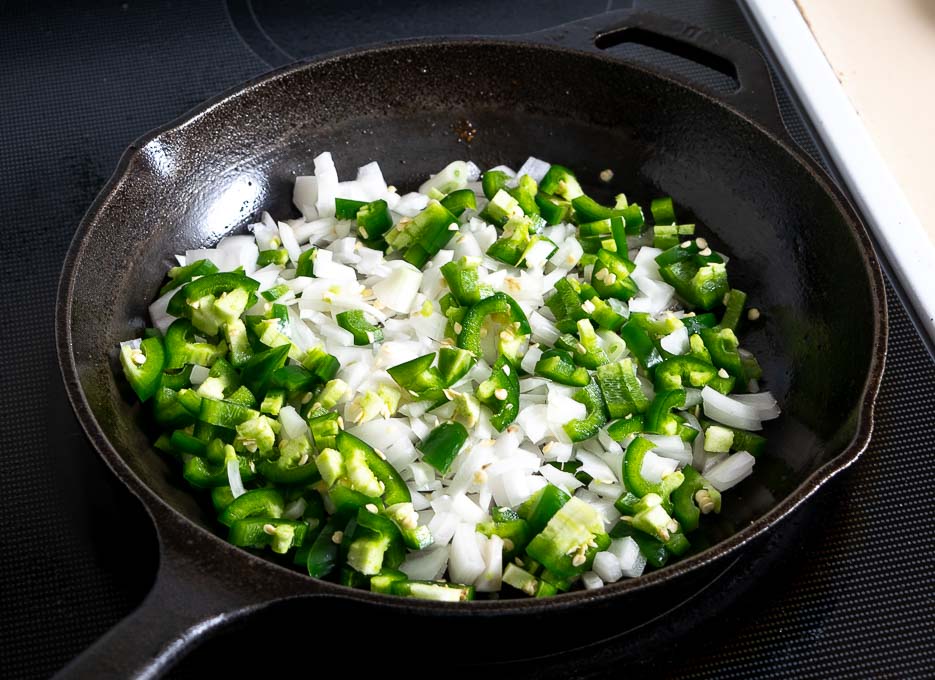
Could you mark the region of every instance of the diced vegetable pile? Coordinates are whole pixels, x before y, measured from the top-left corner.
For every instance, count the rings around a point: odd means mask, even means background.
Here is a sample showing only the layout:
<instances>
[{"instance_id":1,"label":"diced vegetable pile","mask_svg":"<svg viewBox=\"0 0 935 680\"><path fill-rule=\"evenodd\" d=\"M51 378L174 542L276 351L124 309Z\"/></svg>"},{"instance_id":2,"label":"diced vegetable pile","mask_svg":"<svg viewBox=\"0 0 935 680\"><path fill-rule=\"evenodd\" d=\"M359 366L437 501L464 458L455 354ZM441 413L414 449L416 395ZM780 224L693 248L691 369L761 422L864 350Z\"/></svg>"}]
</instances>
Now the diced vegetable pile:
<instances>
[{"instance_id":1,"label":"diced vegetable pile","mask_svg":"<svg viewBox=\"0 0 935 680\"><path fill-rule=\"evenodd\" d=\"M517 173L501 165L482 174L474 164L456 160L409 194L387 186L377 162L359 168L356 180L340 182L331 155L325 152L315 159L315 174L296 180L294 200L303 217L279 223L264 213L249 235L227 236L213 248L187 251L149 309L154 328L120 346L120 359L127 379L162 431L154 446L179 461L185 481L208 494L232 544L288 559L312 576L382 593L455 602L498 592L540 597L638 576L701 547L693 537L704 515L720 512L723 493L749 475L766 442L755 430L780 413L772 396L759 390L760 367L735 336L738 325L760 316L729 283L726 258L677 218L671 198L652 200L650 227L640 206L620 194L609 207L586 195L571 170L530 157Z\"/></svg>"}]
</instances>

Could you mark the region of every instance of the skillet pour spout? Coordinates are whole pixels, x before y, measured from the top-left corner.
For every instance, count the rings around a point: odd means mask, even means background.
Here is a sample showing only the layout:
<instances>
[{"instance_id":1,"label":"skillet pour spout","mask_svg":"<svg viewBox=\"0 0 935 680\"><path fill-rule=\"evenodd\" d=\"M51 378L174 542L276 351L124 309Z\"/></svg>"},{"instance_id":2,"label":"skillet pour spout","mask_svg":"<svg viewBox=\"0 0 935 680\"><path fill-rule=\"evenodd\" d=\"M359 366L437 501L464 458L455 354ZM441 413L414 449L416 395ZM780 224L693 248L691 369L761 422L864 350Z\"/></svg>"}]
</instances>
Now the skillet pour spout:
<instances>
[{"instance_id":1,"label":"skillet pour spout","mask_svg":"<svg viewBox=\"0 0 935 680\"><path fill-rule=\"evenodd\" d=\"M886 348L886 308L879 266L861 221L834 183L786 138L763 58L745 44L648 13L628 10L513 39L448 39L409 41L347 52L281 69L207 103L132 146L80 225L66 259L59 289L56 337L67 392L84 430L116 476L145 504L160 539L160 567L154 591L140 609L62 672L61 677L156 677L211 632L278 602L311 608L335 605L413 621L429 639L486 626L561 620L569 636L561 645L583 644L587 618L624 607L657 606L662 593L676 593L701 575L719 573L750 542L761 537L861 454L868 443ZM503 599L456 605L380 596L309 578L289 568L230 546L216 534L214 517L182 487L177 474L151 446L151 429L120 375L115 348L146 326L147 310L175 253L207 245L254 220L259 211L290 215L293 177L311 173L315 154L333 149L341 174L374 160L396 163L389 172L397 186L415 186L451 158L470 159L482 167L521 163L529 154L576 168L582 178L596 179L603 168L613 168L623 190L639 202L668 194L710 233L714 247L735 257L731 278L762 311L762 321L744 337L762 362L765 384L779 399L784 416L767 427L770 451L736 492L712 536L712 547L664 569L594 591L569 593L545 600ZM636 41L714 65L736 79L736 90L716 93L614 57L614 46ZM490 657L507 658L516 651L491 644ZM467 120L475 132L469 144L458 134Z\"/></svg>"}]
</instances>

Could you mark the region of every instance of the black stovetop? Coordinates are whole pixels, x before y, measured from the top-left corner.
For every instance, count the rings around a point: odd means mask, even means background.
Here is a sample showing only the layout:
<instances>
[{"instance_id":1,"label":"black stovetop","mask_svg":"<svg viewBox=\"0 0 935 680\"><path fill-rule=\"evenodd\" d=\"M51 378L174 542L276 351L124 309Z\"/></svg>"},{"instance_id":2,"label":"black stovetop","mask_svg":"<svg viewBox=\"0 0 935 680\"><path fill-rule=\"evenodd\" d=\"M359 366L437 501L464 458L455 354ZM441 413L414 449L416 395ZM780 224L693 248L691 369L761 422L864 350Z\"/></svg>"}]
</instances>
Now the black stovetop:
<instances>
[{"instance_id":1,"label":"black stovetop","mask_svg":"<svg viewBox=\"0 0 935 680\"><path fill-rule=\"evenodd\" d=\"M388 1L215 0L201 3L133 1L73 3L0 3L0 182L4 198L2 299L4 380L0 396L0 432L4 462L0 480L0 507L4 521L0 593L7 615L0 618L0 677L47 677L139 604L156 568L155 536L141 507L111 475L84 438L67 402L55 359L53 317L58 272L75 226L131 141L212 96L276 66L332 50L403 37L451 34L516 34L635 4L759 44L738 7L728 0L582 0L578 2ZM933 471L935 366L895 289L889 286L890 344L873 442L861 460L773 536L683 601L667 601L659 618L617 640L555 662L498 669L513 676L594 677L634 670L662 677L731 677L926 676L935 670L935 564ZM277 640L276 620L256 620L203 645L172 676L238 675L247 659L274 662L263 653ZM777 73L777 91L788 130L806 151L825 161ZM717 87L719 75L630 45L620 58L642 59ZM347 634L323 620L294 624L309 629L308 649L294 649L297 658L312 660L329 649L329 637ZM402 660L395 667L417 671Z\"/></svg>"}]
</instances>

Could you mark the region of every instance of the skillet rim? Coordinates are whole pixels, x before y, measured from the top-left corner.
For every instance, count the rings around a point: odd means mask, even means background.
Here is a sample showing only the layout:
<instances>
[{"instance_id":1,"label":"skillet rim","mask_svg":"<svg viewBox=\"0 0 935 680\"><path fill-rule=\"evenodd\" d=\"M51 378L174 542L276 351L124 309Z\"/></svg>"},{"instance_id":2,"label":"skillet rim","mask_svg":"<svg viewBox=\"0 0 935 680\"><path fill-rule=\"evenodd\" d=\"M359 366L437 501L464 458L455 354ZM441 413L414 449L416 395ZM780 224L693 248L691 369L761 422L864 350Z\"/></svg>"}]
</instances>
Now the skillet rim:
<instances>
[{"instance_id":1,"label":"skillet rim","mask_svg":"<svg viewBox=\"0 0 935 680\"><path fill-rule=\"evenodd\" d=\"M243 560L243 567L272 569L271 574L282 580L283 597L319 593L408 610L476 615L500 612L544 612L581 606L660 586L737 553L740 548L764 536L776 524L791 514L830 480L854 463L869 445L872 432L875 401L879 391L885 364L888 310L881 268L866 227L848 199L821 167L794 144L720 99L669 74L590 50L539 42L526 38L460 36L409 39L335 51L278 68L227 89L134 141L121 156L116 168L79 223L65 258L57 292L55 328L57 354L69 401L91 444L122 483L138 498L154 523L160 546L160 560L166 559L167 546L181 541L172 532L193 530L219 553ZM173 508L131 469L107 438L94 415L82 389L72 348L72 304L75 279L86 243L93 235L93 230L115 199L115 193L142 168L149 166L143 149L165 135L184 134L211 112L235 104L239 98L303 70L328 68L331 64L362 57L419 49L454 48L465 46L510 49L543 50L593 58L617 68L629 68L700 97L753 127L755 132L781 148L800 166L833 202L859 247L874 306L873 354L859 400L854 435L836 455L812 473L774 507L727 538L697 554L646 575L587 591L575 591L541 599L514 599L452 603L418 600L372 593L309 577L246 551L238 549ZM776 103L774 91L763 95Z\"/></svg>"}]
</instances>

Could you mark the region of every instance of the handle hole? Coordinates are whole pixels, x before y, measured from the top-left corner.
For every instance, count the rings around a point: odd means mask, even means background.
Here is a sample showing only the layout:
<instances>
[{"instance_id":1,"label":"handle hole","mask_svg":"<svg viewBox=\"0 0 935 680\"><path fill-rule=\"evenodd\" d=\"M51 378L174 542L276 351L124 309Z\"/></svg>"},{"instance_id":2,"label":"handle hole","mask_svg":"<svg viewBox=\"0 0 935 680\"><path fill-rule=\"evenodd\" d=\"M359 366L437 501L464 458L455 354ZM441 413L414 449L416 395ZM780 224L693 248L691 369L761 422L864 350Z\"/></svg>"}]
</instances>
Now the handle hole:
<instances>
[{"instance_id":1,"label":"handle hole","mask_svg":"<svg viewBox=\"0 0 935 680\"><path fill-rule=\"evenodd\" d=\"M663 68L692 82L725 94L732 94L741 89L736 69L730 61L698 47L668 36L661 35L636 27L625 27L620 29L600 34L594 40L595 46L612 54L618 58Z\"/></svg>"}]
</instances>

